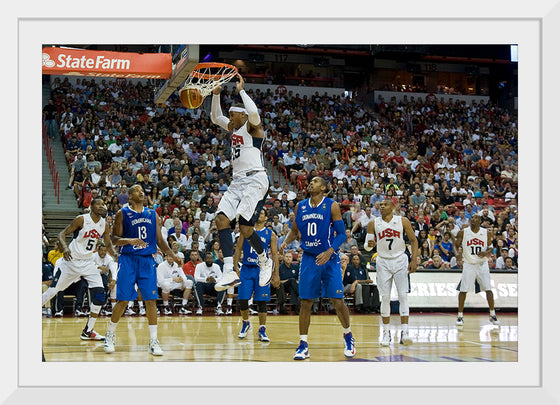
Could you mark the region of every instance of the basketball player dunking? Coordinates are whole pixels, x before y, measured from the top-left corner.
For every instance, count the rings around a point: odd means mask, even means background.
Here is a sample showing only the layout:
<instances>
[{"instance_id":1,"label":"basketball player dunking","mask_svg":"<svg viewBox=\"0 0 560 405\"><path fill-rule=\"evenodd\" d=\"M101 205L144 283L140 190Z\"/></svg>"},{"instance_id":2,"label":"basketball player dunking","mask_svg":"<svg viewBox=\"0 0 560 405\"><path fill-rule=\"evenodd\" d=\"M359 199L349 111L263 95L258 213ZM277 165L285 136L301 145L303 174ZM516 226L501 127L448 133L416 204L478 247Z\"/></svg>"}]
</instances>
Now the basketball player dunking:
<instances>
[{"instance_id":1,"label":"basketball player dunking","mask_svg":"<svg viewBox=\"0 0 560 405\"><path fill-rule=\"evenodd\" d=\"M409 220L404 217L393 215L395 206L392 199L386 199L381 202L380 208L381 216L369 222L364 247L367 251L371 251L373 247L377 245L377 260L376 264L377 284L381 298L381 315L383 327L381 346L389 346L391 340L390 327L390 297L393 280L396 287L398 295L401 324L401 336L400 343L406 345L412 344L408 329L409 313L409 308L407 296L409 288L408 274L416 271L418 250L418 243ZM405 253L406 247L404 238L405 231L411 246L411 260L409 265L408 257Z\"/></svg>"},{"instance_id":2,"label":"basketball player dunking","mask_svg":"<svg viewBox=\"0 0 560 405\"><path fill-rule=\"evenodd\" d=\"M232 180L227 190L223 195L218 205L216 219L220 244L224 259L223 278L217 282L215 288L220 291L233 287L241 283L236 274L233 270L233 254L234 246L230 226L233 220L237 219L241 233L257 254L259 259L260 272L259 277L259 286L268 285L272 277L273 261L266 253L259 235L255 232L254 227L265 201L269 186L269 182L264 163L261 149L264 138L264 133L257 106L244 90L244 80L241 75L237 73L237 89L242 100L243 105L233 105L229 110L229 119L222 114L220 103L221 85L214 89L212 98L211 117L212 122L231 133L232 152Z\"/></svg>"},{"instance_id":3,"label":"basketball player dunking","mask_svg":"<svg viewBox=\"0 0 560 405\"><path fill-rule=\"evenodd\" d=\"M455 242L456 248L462 247L464 261L459 293L458 298L458 317L456 322L457 326L463 326L463 312L466 296L468 291L474 291L475 283L477 279L481 289L486 292L486 298L489 306L490 320L494 325L499 325L500 323L496 316L494 305L494 299L491 287L490 273L488 263L488 257L492 252L492 248L489 248L488 241L493 239L493 235L484 228L480 227L481 221L481 215L473 215L470 219L470 226L461 230L457 235Z\"/></svg>"}]
</instances>

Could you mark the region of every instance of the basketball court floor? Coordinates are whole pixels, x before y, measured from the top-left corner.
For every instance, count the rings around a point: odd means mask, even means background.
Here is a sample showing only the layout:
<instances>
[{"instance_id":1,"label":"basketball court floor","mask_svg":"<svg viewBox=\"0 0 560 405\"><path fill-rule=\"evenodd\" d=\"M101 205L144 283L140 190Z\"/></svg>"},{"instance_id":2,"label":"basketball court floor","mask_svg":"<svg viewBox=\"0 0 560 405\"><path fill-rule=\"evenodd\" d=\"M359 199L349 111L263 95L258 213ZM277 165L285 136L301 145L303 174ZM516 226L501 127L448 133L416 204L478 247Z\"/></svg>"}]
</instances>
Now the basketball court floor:
<instances>
[{"instance_id":1,"label":"basketball court floor","mask_svg":"<svg viewBox=\"0 0 560 405\"><path fill-rule=\"evenodd\" d=\"M164 355L158 358L148 353L147 346L149 335L146 317L122 317L116 331L116 351L111 354L104 353L102 341L82 341L79 336L88 318L67 317L59 318L43 318L42 323L44 356L47 362L72 362L107 361L126 362L149 361L256 362L293 362L292 357L299 342L298 319L297 315L268 315L267 332L271 342L264 343L257 340L258 316L250 316L252 329L244 340L237 337L241 326L241 316L218 317L210 314L202 316L160 316L158 322L158 336ZM326 314L312 315L309 336L310 359L304 361L318 362L355 361L390 362L518 362L518 313L498 314L502 325L496 327L490 323L487 313L465 313L463 328L455 325L456 313L411 313L409 331L414 343L410 346L399 345L397 336L399 319L398 315L391 315L392 342L389 347L380 347L380 319L378 315L351 315L351 328L356 341L357 355L351 359L344 358L343 352L342 329L335 315ZM104 335L110 317L99 317L94 330Z\"/></svg>"}]
</instances>

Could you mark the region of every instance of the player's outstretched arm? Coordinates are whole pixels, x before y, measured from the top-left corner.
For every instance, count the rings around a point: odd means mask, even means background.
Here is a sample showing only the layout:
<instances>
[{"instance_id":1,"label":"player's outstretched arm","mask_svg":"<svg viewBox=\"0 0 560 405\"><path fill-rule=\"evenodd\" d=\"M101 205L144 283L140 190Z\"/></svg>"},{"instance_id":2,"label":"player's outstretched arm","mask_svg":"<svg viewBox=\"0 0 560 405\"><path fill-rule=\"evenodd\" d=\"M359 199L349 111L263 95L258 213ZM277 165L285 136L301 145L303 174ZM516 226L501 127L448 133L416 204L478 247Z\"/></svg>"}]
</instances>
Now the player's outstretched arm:
<instances>
[{"instance_id":1,"label":"player's outstretched arm","mask_svg":"<svg viewBox=\"0 0 560 405\"><path fill-rule=\"evenodd\" d=\"M226 117L223 114L220 103L220 96L221 86L219 86L213 90L212 95L211 112L210 116L212 123L216 124L228 132L228 128L230 120Z\"/></svg>"},{"instance_id":2,"label":"player's outstretched arm","mask_svg":"<svg viewBox=\"0 0 560 405\"><path fill-rule=\"evenodd\" d=\"M238 72L237 76L239 80L237 83L237 88L240 96L243 102L244 106L247 111L248 119L249 123L254 127L258 127L261 123L261 121L256 104L254 102L249 96L244 89L244 80Z\"/></svg>"}]
</instances>

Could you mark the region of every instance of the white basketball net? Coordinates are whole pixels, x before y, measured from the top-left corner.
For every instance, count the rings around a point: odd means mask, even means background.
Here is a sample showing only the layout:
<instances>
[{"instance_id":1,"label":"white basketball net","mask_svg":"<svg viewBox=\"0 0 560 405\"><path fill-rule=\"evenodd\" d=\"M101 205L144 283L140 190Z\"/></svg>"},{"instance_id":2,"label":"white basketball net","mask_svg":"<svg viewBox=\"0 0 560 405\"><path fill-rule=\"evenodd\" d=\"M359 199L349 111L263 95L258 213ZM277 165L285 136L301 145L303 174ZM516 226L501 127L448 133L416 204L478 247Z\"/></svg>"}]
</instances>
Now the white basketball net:
<instances>
[{"instance_id":1,"label":"white basketball net","mask_svg":"<svg viewBox=\"0 0 560 405\"><path fill-rule=\"evenodd\" d=\"M203 98L209 96L213 90L213 89L230 81L237 73L237 68L231 65L218 63L200 63L194 68L185 81L185 83L180 91L192 88L196 88Z\"/></svg>"}]
</instances>

